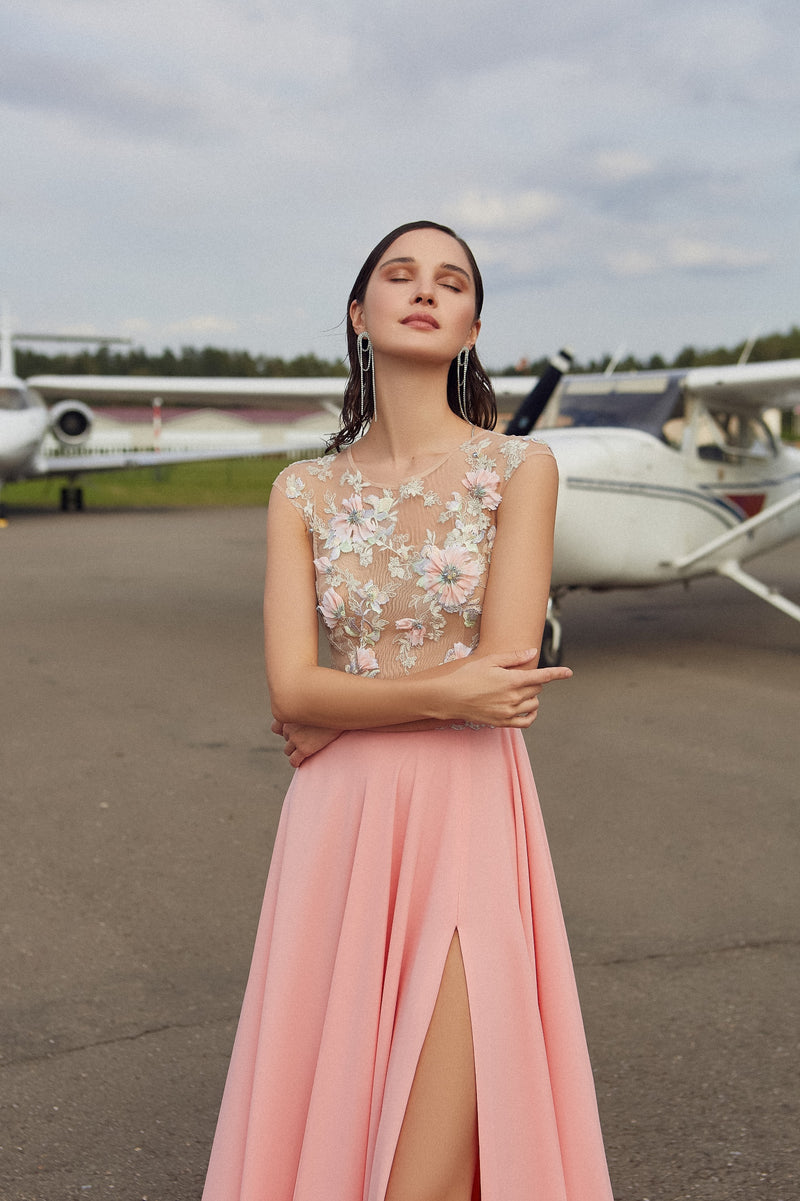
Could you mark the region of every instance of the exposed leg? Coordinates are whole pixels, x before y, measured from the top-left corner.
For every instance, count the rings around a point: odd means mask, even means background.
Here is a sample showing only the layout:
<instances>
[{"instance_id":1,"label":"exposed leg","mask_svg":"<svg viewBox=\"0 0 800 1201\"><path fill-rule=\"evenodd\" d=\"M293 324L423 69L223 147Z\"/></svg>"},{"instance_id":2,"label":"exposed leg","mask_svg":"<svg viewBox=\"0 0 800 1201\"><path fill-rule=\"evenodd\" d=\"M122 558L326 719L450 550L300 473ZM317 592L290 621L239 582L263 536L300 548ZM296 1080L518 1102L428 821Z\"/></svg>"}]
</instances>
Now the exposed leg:
<instances>
[{"instance_id":1,"label":"exposed leg","mask_svg":"<svg viewBox=\"0 0 800 1201\"><path fill-rule=\"evenodd\" d=\"M477 1103L472 1035L465 973L459 939L456 931L450 945L434 1010L419 1059L398 1141L386 1195L386 1201L472 1201L480 1195L475 1181L478 1159Z\"/></svg>"}]
</instances>

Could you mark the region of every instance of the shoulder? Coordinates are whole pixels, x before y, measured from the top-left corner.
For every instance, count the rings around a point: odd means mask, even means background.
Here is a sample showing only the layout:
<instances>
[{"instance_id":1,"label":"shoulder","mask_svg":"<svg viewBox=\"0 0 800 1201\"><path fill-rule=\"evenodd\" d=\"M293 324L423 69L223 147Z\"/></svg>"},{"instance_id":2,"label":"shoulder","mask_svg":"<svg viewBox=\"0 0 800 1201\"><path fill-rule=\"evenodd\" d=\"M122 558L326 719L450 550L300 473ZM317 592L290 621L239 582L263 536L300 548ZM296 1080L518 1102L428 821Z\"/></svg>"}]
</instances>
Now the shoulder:
<instances>
[{"instance_id":1,"label":"shoulder","mask_svg":"<svg viewBox=\"0 0 800 1201\"><path fill-rule=\"evenodd\" d=\"M507 436L497 431L476 430L471 443L464 446L466 450L469 446L468 458L472 459L477 466L493 469L505 483L518 473L523 464L550 460L554 467L555 462L552 450L546 443L534 440L528 437Z\"/></svg>"},{"instance_id":2,"label":"shoulder","mask_svg":"<svg viewBox=\"0 0 800 1201\"><path fill-rule=\"evenodd\" d=\"M291 463L280 472L275 479L274 486L290 499L294 499L305 489L312 486L316 480L330 478L332 471L332 466L337 456L328 455L312 459L301 460Z\"/></svg>"},{"instance_id":3,"label":"shoulder","mask_svg":"<svg viewBox=\"0 0 800 1201\"><path fill-rule=\"evenodd\" d=\"M333 478L339 455L325 455L317 458L293 462L281 471L275 479L273 486L274 490L291 502L298 510L305 511L312 504L321 487Z\"/></svg>"}]
</instances>

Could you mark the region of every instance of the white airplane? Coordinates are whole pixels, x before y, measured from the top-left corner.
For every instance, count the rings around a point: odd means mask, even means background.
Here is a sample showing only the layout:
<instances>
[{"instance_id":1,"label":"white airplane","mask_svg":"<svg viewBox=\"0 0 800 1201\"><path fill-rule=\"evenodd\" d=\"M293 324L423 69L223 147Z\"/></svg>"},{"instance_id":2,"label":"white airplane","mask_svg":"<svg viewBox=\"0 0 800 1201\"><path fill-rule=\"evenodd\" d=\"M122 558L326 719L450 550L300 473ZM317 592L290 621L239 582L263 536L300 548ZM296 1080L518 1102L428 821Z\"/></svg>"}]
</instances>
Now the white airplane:
<instances>
[{"instance_id":1,"label":"white airplane","mask_svg":"<svg viewBox=\"0 0 800 1201\"><path fill-rule=\"evenodd\" d=\"M329 418L324 428L301 421L282 430L254 431L254 436L215 445L202 445L196 436L176 445L174 439L158 439L158 421L145 445L133 446L106 440L102 446L88 446L96 419L84 398L98 394L92 384L105 383L103 377L69 377L70 387L62 388L61 377L51 377L51 388L41 388L16 376L12 335L7 320L0 321L0 488L6 482L49 476L64 477L67 482L61 492L61 509L83 508L83 493L76 481L84 473L166 465L175 463L277 454L295 455L300 451L321 449L334 422ZM134 380L124 377L118 393L105 387L102 399L117 404L172 396L175 383L184 385L178 390L186 404L206 404L224 396L245 403L290 407L300 396L324 403L331 394L340 402L342 380L172 380ZM43 396L54 397L57 402L48 408ZM317 386L310 394L309 385Z\"/></svg>"},{"instance_id":2,"label":"white airplane","mask_svg":"<svg viewBox=\"0 0 800 1201\"><path fill-rule=\"evenodd\" d=\"M560 600L572 590L655 586L715 574L733 581L800 622L800 607L746 572L741 563L800 534L800 450L781 442L779 410L794 410L800 403L800 359L755 364L598 375L565 375L544 407L532 396L505 430L525 434L536 424L535 436L551 445L559 464L560 478L552 587L542 651L543 663L558 664L561 653Z\"/></svg>"}]
</instances>

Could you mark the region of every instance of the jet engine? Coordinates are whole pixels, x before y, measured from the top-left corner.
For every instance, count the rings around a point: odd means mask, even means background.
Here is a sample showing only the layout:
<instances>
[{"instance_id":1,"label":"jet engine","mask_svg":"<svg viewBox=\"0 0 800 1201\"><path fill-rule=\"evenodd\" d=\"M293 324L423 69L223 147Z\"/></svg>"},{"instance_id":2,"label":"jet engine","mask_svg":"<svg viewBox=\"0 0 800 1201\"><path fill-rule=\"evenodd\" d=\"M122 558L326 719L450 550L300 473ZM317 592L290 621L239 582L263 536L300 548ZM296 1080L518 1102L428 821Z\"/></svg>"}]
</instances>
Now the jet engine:
<instances>
[{"instance_id":1,"label":"jet engine","mask_svg":"<svg viewBox=\"0 0 800 1201\"><path fill-rule=\"evenodd\" d=\"M91 409L81 401L73 400L66 400L58 403L50 409L50 428L52 433L61 444L67 446L73 446L80 445L86 442L90 434L94 420L94 416Z\"/></svg>"}]
</instances>

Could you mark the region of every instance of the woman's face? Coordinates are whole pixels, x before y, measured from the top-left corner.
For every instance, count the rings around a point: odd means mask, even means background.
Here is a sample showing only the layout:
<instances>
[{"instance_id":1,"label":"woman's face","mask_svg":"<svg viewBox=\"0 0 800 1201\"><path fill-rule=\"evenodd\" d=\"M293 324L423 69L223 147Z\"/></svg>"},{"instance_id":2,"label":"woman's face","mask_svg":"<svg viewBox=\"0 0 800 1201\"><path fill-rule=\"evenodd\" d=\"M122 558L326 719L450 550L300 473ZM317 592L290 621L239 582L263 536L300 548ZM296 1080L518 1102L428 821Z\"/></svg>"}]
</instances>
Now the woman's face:
<instances>
[{"instance_id":1,"label":"woman's face","mask_svg":"<svg viewBox=\"0 0 800 1201\"><path fill-rule=\"evenodd\" d=\"M438 230L425 228L407 232L396 239L385 252L369 280L363 302L354 301L349 311L356 334L367 331L377 354L417 357L432 362L450 363L462 347L474 345L481 324L475 317L475 286L467 257L457 240Z\"/></svg>"}]
</instances>

